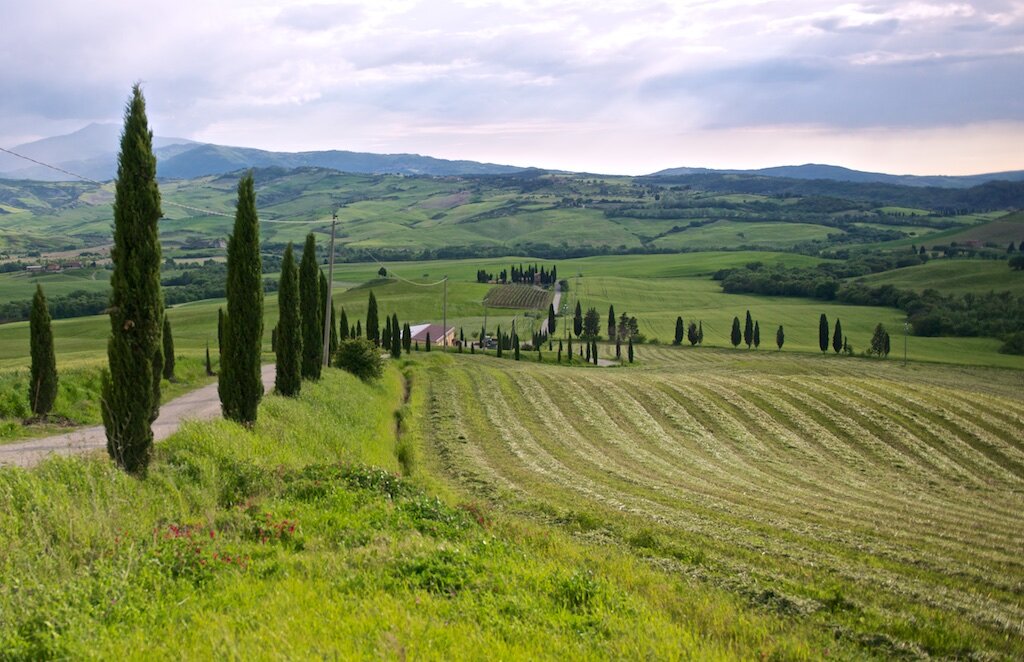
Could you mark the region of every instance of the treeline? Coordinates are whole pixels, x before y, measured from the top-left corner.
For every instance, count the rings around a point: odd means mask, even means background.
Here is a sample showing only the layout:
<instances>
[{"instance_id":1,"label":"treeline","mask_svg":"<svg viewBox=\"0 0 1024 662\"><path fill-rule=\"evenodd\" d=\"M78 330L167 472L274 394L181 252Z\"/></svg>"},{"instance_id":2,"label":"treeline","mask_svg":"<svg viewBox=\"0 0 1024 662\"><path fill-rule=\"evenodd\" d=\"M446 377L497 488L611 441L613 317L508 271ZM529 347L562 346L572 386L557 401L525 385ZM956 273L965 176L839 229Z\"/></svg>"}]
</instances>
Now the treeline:
<instances>
[{"instance_id":1,"label":"treeline","mask_svg":"<svg viewBox=\"0 0 1024 662\"><path fill-rule=\"evenodd\" d=\"M809 268L766 267L756 262L742 268L726 270L715 274L725 292L792 296L836 301L855 305L893 307L906 313L914 336L996 337L1006 340L1024 328L1024 296L1015 296L1009 292L991 292L983 294L946 295L932 289L919 292L898 289L890 285L873 286L860 282L841 282L840 278L861 276L872 260L845 264L827 264Z\"/></svg>"},{"instance_id":2,"label":"treeline","mask_svg":"<svg viewBox=\"0 0 1024 662\"><path fill-rule=\"evenodd\" d=\"M67 294L47 298L46 302L51 318L60 319L102 314L109 306L110 296L108 292L91 292L84 290L76 290ZM33 303L31 299L26 299L0 304L0 323L29 320Z\"/></svg>"},{"instance_id":3,"label":"treeline","mask_svg":"<svg viewBox=\"0 0 1024 662\"><path fill-rule=\"evenodd\" d=\"M544 266L528 265L525 269L521 263L519 266L513 265L508 269L502 269L496 276L482 269L477 271L475 280L479 283L487 283L492 282L503 283L534 284L535 282L543 286L547 286L557 282L557 266L553 265L549 271Z\"/></svg>"}]
</instances>

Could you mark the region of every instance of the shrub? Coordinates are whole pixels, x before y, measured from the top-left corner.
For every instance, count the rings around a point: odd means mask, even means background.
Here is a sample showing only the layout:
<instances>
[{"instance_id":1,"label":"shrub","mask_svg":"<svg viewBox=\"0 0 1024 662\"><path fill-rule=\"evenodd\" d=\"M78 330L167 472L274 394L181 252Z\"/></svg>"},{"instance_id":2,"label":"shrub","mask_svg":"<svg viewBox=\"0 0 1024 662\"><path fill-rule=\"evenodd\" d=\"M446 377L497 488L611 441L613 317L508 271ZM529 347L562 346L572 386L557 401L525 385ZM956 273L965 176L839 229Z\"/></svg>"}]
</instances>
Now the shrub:
<instances>
[{"instance_id":1,"label":"shrub","mask_svg":"<svg viewBox=\"0 0 1024 662\"><path fill-rule=\"evenodd\" d=\"M353 374L363 381L368 381L379 379L383 372L383 363L379 351L373 342L364 338L347 339L339 344L336 362L337 367L341 368Z\"/></svg>"}]
</instances>

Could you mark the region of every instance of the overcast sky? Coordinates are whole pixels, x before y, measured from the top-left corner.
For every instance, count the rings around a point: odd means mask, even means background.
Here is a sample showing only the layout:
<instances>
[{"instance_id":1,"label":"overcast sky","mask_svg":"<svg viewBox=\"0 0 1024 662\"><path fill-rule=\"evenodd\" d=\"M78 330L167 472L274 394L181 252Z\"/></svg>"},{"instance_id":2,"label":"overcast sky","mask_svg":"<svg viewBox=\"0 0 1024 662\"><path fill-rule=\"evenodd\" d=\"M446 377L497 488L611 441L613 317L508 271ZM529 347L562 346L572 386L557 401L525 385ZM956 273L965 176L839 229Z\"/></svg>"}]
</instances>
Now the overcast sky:
<instances>
[{"instance_id":1,"label":"overcast sky","mask_svg":"<svg viewBox=\"0 0 1024 662\"><path fill-rule=\"evenodd\" d=\"M409 0L327 3L237 0L126 3L121 0L0 0L3 30L0 51L0 146L72 131L93 121L119 121L132 81L142 80L154 131L159 135L285 151L336 149L379 152L414 152L442 157L611 173L643 173L674 166L741 168L816 162L894 173L957 174L1024 169L1024 0L985 0L967 3L898 0L865 5L801 0L783 2L726 0L646 2L624 0L432 1Z\"/></svg>"}]
</instances>

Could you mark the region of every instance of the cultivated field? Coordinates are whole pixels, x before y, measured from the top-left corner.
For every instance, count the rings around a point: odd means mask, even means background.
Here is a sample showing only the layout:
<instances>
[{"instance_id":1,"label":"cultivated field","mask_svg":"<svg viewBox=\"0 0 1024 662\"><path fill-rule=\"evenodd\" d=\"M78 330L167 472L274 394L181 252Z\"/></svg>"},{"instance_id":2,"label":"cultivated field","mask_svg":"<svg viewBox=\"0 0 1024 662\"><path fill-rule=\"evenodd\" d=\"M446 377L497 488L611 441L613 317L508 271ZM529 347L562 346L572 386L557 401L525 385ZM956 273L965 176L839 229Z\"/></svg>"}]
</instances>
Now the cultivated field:
<instances>
[{"instance_id":1,"label":"cultivated field","mask_svg":"<svg viewBox=\"0 0 1024 662\"><path fill-rule=\"evenodd\" d=\"M531 285L519 284L508 284L493 287L484 298L484 304L489 307L519 309L523 310L527 309L542 310L547 308L552 299L552 292Z\"/></svg>"},{"instance_id":2,"label":"cultivated field","mask_svg":"<svg viewBox=\"0 0 1024 662\"><path fill-rule=\"evenodd\" d=\"M430 393L420 422L438 469L463 490L519 512L567 526L588 539L623 544L678 574L737 593L759 609L818 626L881 657L908 655L1021 657L1024 653L1024 607L1019 599L1024 581L1024 525L1019 517L1024 507L1024 381L1017 371L914 366L872 360L643 346L637 352L641 364L630 368L572 368L478 357L436 357L422 377Z\"/></svg>"}]
</instances>

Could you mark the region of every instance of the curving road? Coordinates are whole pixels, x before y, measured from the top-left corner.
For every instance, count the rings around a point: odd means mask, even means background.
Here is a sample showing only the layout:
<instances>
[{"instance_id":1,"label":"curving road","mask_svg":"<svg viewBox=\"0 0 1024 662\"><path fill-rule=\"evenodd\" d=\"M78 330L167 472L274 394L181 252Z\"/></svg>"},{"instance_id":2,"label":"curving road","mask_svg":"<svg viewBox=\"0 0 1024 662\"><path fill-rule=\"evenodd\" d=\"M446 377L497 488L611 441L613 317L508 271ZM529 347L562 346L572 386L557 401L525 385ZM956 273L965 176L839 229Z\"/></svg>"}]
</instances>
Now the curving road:
<instances>
[{"instance_id":1,"label":"curving road","mask_svg":"<svg viewBox=\"0 0 1024 662\"><path fill-rule=\"evenodd\" d=\"M69 455L107 448L104 426L100 425L80 429L54 436L29 440L0 446L0 465L10 465L26 467L32 466L51 454ZM184 420L207 420L218 417L221 412L217 384L213 383L179 397L162 405L159 416L152 426L155 440L160 441L174 433ZM271 392L274 386L275 368L274 364L264 364L262 368L262 376L265 392Z\"/></svg>"}]
</instances>

